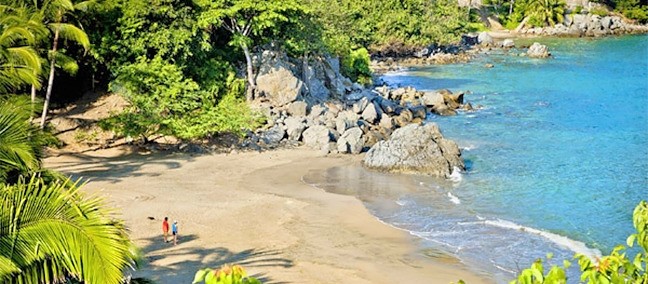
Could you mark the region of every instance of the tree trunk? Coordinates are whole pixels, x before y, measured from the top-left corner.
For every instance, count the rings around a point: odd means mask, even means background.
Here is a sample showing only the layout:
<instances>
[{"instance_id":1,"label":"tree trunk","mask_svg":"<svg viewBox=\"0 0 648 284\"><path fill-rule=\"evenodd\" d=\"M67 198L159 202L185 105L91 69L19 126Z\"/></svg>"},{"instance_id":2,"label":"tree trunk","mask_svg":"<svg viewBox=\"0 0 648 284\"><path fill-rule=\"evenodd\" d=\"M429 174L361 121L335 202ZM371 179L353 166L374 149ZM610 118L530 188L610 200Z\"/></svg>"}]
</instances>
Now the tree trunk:
<instances>
[{"instance_id":1,"label":"tree trunk","mask_svg":"<svg viewBox=\"0 0 648 284\"><path fill-rule=\"evenodd\" d=\"M36 93L36 89L35 85L32 84L31 87L31 109L30 118L30 122L32 122L34 118L35 108Z\"/></svg>"},{"instance_id":2,"label":"tree trunk","mask_svg":"<svg viewBox=\"0 0 648 284\"><path fill-rule=\"evenodd\" d=\"M40 128L44 130L48 109L52 90L54 81L55 69L55 54L57 50L57 44L59 36L59 31L58 28L55 32L52 49L51 53L52 55L50 67L50 74L49 74L47 90L40 123Z\"/></svg>"},{"instance_id":3,"label":"tree trunk","mask_svg":"<svg viewBox=\"0 0 648 284\"><path fill-rule=\"evenodd\" d=\"M249 50L246 44L241 44L241 46L244 52L246 60L247 68L247 77L249 86L247 93L247 99L250 101L254 99L254 97L256 89L256 81L254 77L254 75L251 55Z\"/></svg>"},{"instance_id":4,"label":"tree trunk","mask_svg":"<svg viewBox=\"0 0 648 284\"><path fill-rule=\"evenodd\" d=\"M514 31L515 33L519 33L524 27L528 21L530 17L528 16L523 19L523 20Z\"/></svg>"},{"instance_id":5,"label":"tree trunk","mask_svg":"<svg viewBox=\"0 0 648 284\"><path fill-rule=\"evenodd\" d=\"M515 0L511 0L510 2L509 13L509 17L510 17L513 11L514 1Z\"/></svg>"}]
</instances>

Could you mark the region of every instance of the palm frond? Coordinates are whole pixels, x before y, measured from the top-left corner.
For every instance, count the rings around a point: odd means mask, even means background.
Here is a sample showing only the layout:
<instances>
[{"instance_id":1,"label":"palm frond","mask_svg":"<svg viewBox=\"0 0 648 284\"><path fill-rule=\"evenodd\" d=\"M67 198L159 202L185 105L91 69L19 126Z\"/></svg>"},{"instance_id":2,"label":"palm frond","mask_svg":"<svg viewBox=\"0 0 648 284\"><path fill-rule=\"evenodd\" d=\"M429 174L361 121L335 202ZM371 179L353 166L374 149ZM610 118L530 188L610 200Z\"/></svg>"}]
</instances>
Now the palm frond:
<instances>
[{"instance_id":1,"label":"palm frond","mask_svg":"<svg viewBox=\"0 0 648 284\"><path fill-rule=\"evenodd\" d=\"M0 273L0 283L36 283L43 279L59 279L64 276L78 279L87 283L121 283L123 269L131 265L130 244L123 223L112 218L112 211L104 207L101 198L87 198L79 192L80 185L67 180L59 183L45 184L39 179L33 178L28 181L19 181L15 186L4 186L0 191L0 255L10 260L21 269L18 273Z\"/></svg>"},{"instance_id":2,"label":"palm frond","mask_svg":"<svg viewBox=\"0 0 648 284\"><path fill-rule=\"evenodd\" d=\"M71 24L67 23L50 23L49 25L51 30L58 30L61 38L69 40L76 42L82 46L86 49L90 48L90 43L87 34L81 29Z\"/></svg>"}]
</instances>

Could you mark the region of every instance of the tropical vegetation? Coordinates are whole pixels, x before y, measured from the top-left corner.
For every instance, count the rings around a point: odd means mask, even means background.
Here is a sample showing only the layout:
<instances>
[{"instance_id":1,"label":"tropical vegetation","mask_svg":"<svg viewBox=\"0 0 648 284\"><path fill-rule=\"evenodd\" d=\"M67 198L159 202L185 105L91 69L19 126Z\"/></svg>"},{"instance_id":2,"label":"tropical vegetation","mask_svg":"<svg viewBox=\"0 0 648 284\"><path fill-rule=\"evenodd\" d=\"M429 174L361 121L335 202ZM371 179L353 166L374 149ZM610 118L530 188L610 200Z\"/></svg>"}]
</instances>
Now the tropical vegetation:
<instances>
[{"instance_id":1,"label":"tropical vegetation","mask_svg":"<svg viewBox=\"0 0 648 284\"><path fill-rule=\"evenodd\" d=\"M224 265L219 269L202 269L196 272L194 279L192 284L204 283L205 284L261 284L262 282L257 279L253 277L248 276L245 270L241 266L237 265Z\"/></svg>"},{"instance_id":2,"label":"tropical vegetation","mask_svg":"<svg viewBox=\"0 0 648 284\"><path fill-rule=\"evenodd\" d=\"M131 251L131 244L122 221L112 218L111 210L103 206L100 199L84 197L80 192L78 184L72 183L68 180L47 184L37 177L29 179L22 178L14 185L4 184L0 188L0 283L50 283L61 282L67 279L74 279L88 283L120 283L123 278L124 269L132 265L133 255Z\"/></svg>"}]
</instances>

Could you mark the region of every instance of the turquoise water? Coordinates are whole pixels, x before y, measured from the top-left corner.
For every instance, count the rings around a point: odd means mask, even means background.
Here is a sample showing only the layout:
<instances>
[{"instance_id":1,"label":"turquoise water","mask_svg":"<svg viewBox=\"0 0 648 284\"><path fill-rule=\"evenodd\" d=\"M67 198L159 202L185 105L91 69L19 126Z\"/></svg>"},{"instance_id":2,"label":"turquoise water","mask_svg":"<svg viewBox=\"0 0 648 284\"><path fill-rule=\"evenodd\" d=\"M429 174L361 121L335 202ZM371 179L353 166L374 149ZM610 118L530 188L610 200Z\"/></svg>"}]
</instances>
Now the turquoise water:
<instances>
[{"instance_id":1,"label":"turquoise water","mask_svg":"<svg viewBox=\"0 0 648 284\"><path fill-rule=\"evenodd\" d=\"M641 199L648 199L648 35L591 40L577 39L544 40L555 57L545 60L513 56L503 52L480 57L467 64L425 67L386 75L382 78L390 85L410 85L421 90L449 89L453 91L471 91L465 98L471 104L484 107L474 112L464 112L454 117L430 117L429 121L439 124L445 136L458 142L469 169L451 181L441 181L419 177L402 177L372 173L359 169L330 169L325 179L312 182L336 192L358 195L378 218L424 239L429 247L454 255L477 270L491 276L498 282L505 282L535 259L552 251L555 260L570 259L576 251L593 255L609 252L616 244L624 244L627 236L634 231L631 221L632 210ZM578 283L573 270L570 283ZM485 63L495 64L493 69L484 68Z\"/></svg>"}]
</instances>

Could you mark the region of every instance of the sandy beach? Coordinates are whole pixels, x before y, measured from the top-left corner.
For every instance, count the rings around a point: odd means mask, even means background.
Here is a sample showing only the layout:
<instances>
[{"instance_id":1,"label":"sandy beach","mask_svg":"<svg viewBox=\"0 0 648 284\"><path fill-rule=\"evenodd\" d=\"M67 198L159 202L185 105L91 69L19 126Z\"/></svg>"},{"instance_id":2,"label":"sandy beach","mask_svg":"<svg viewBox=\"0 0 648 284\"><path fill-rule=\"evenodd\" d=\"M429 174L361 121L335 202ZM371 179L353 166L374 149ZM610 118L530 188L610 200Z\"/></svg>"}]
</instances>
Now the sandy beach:
<instances>
[{"instance_id":1,"label":"sandy beach","mask_svg":"<svg viewBox=\"0 0 648 284\"><path fill-rule=\"evenodd\" d=\"M133 240L144 252L147 263L135 273L135 277L147 277L159 283L191 283L197 269L219 266L226 263L236 263L245 267L249 273L267 283L452 283L461 279L469 283L492 283L489 279L471 272L451 257L426 258L418 247L416 237L380 222L367 211L360 201L352 197L328 193L310 186L302 181L302 177L309 172L358 162L359 156L320 157L316 151L301 149L282 150L258 153L188 155L183 153L129 154L113 149L79 154L68 154L47 158L44 166L88 181L84 188L89 192L105 197L108 204L117 208L120 217L125 219ZM163 243L160 224L165 215L179 223L179 244Z\"/></svg>"}]
</instances>

